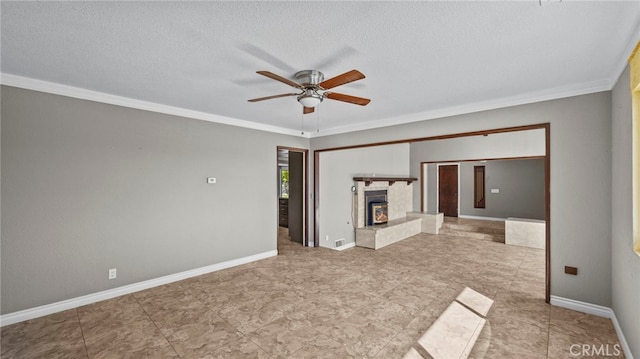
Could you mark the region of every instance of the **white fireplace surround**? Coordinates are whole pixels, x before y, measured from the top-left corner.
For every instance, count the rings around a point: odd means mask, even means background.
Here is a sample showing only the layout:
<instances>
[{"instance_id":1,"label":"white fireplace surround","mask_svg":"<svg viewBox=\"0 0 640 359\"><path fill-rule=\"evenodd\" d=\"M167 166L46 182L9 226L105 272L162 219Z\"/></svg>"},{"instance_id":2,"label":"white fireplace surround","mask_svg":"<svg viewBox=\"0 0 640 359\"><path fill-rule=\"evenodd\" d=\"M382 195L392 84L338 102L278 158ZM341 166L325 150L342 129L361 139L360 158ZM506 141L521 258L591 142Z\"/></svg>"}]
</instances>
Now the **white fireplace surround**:
<instances>
[{"instance_id":1,"label":"white fireplace surround","mask_svg":"<svg viewBox=\"0 0 640 359\"><path fill-rule=\"evenodd\" d=\"M356 181L356 192L357 198L355 212L356 224L356 228L365 228L367 223L366 216L366 206L364 196L365 191L387 190L388 214L389 220L405 218L407 212L412 211L413 203L413 183L408 183L405 181L399 181L392 184L388 181L374 181L367 186L365 182Z\"/></svg>"}]
</instances>

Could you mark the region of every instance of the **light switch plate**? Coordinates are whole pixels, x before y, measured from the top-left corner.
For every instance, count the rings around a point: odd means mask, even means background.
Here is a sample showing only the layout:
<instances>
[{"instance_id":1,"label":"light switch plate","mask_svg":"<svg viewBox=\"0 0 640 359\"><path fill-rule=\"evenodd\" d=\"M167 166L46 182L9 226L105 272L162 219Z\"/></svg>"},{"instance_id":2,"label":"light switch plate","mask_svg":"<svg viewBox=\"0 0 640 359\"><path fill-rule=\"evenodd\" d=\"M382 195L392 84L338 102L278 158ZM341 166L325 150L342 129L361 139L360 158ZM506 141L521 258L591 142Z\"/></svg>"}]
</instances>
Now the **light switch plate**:
<instances>
[{"instance_id":1,"label":"light switch plate","mask_svg":"<svg viewBox=\"0 0 640 359\"><path fill-rule=\"evenodd\" d=\"M491 193L498 193L501 191L498 189L491 189Z\"/></svg>"},{"instance_id":2,"label":"light switch plate","mask_svg":"<svg viewBox=\"0 0 640 359\"><path fill-rule=\"evenodd\" d=\"M212 177L208 177L210 178L207 178L207 183L210 184L215 184L216 182L216 178Z\"/></svg>"}]
</instances>

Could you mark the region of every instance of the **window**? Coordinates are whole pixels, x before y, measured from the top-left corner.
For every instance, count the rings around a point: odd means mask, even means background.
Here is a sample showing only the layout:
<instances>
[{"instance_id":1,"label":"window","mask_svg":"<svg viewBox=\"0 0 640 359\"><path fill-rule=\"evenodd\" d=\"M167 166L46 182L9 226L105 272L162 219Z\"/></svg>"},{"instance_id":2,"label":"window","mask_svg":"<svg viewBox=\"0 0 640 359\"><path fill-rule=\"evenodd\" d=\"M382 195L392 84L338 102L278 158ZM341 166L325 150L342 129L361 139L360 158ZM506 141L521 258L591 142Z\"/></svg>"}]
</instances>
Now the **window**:
<instances>
[{"instance_id":1,"label":"window","mask_svg":"<svg viewBox=\"0 0 640 359\"><path fill-rule=\"evenodd\" d=\"M640 163L640 55L639 53L640 41L629 58L630 68L630 79L632 103L632 195L633 247L636 254L640 255Z\"/></svg>"},{"instance_id":2,"label":"window","mask_svg":"<svg viewBox=\"0 0 640 359\"><path fill-rule=\"evenodd\" d=\"M279 167L279 194L280 198L288 198L289 196L289 172L288 167Z\"/></svg>"},{"instance_id":3,"label":"window","mask_svg":"<svg viewBox=\"0 0 640 359\"><path fill-rule=\"evenodd\" d=\"M485 208L485 166L474 166L474 208Z\"/></svg>"}]
</instances>

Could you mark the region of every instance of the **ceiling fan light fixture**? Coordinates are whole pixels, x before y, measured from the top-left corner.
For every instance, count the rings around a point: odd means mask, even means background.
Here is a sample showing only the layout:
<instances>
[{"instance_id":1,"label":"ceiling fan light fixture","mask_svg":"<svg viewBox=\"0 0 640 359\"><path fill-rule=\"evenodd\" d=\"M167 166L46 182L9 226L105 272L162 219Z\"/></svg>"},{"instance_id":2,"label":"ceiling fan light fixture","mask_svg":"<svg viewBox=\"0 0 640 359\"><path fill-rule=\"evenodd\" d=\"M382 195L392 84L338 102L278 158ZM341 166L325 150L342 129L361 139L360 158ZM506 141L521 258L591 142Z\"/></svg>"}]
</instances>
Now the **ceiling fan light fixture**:
<instances>
[{"instance_id":1,"label":"ceiling fan light fixture","mask_svg":"<svg viewBox=\"0 0 640 359\"><path fill-rule=\"evenodd\" d=\"M297 99L299 103L303 105L304 107L313 108L315 107L322 102L323 98L322 96L312 89L307 89L300 95L299 95Z\"/></svg>"}]
</instances>

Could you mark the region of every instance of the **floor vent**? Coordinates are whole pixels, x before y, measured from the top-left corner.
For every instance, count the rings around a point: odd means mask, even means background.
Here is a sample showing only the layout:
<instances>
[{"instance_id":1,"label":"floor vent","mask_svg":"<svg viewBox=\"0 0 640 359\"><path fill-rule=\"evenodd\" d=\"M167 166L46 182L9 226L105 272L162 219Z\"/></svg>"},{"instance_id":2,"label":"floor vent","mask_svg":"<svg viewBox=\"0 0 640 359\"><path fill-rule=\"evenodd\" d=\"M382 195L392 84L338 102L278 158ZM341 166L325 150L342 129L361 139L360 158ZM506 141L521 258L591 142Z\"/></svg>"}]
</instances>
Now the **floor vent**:
<instances>
[{"instance_id":1,"label":"floor vent","mask_svg":"<svg viewBox=\"0 0 640 359\"><path fill-rule=\"evenodd\" d=\"M335 240L335 247L337 248L342 246L345 245L345 241L346 242L344 238L339 239Z\"/></svg>"}]
</instances>

